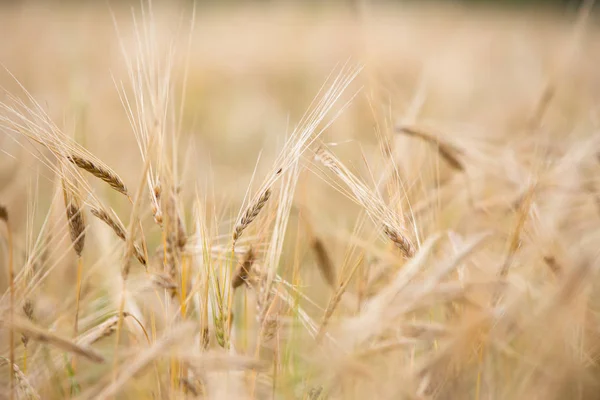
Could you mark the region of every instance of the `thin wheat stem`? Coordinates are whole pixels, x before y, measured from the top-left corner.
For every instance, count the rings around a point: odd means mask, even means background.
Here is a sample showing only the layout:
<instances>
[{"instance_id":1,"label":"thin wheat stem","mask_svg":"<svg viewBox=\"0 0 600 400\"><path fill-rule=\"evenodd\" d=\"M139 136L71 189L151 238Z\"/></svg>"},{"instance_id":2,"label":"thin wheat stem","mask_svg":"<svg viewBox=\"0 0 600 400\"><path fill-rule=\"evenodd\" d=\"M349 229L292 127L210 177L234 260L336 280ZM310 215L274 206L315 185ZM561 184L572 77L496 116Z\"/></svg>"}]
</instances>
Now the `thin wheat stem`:
<instances>
[{"instance_id":1,"label":"thin wheat stem","mask_svg":"<svg viewBox=\"0 0 600 400\"><path fill-rule=\"evenodd\" d=\"M75 320L74 323L74 337L77 337L79 328L79 313L80 307L81 287L82 281L83 265L83 261L82 257L78 257L77 268L76 296Z\"/></svg>"},{"instance_id":2,"label":"thin wheat stem","mask_svg":"<svg viewBox=\"0 0 600 400\"><path fill-rule=\"evenodd\" d=\"M7 210L4 206L0 206L0 219L4 221L7 234L8 250L8 267L10 291L9 318L11 325L14 320L14 307L15 297L14 272L13 249L13 237L12 232L8 218L8 214ZM10 348L9 353L9 359L11 368L9 368L10 380L10 385L9 396L10 400L14 400L15 396L14 392L15 386L15 378L12 370L15 360L14 337L14 332L11 328L9 331L9 344Z\"/></svg>"}]
</instances>

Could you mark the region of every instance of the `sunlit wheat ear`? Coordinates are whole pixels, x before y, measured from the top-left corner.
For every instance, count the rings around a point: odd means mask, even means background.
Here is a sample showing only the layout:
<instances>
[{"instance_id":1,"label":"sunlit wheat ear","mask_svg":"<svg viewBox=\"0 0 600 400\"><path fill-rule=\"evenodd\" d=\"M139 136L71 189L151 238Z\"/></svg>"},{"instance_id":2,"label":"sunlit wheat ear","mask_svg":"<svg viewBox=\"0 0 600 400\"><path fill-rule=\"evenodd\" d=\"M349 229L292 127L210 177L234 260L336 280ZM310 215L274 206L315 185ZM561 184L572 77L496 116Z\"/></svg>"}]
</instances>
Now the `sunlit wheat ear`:
<instances>
[{"instance_id":1,"label":"sunlit wheat ear","mask_svg":"<svg viewBox=\"0 0 600 400\"><path fill-rule=\"evenodd\" d=\"M413 257L415 253L414 247L408 238L401 233L401 232L390 225L384 223L382 228L385 235L403 252L406 257Z\"/></svg>"},{"instance_id":2,"label":"sunlit wheat ear","mask_svg":"<svg viewBox=\"0 0 600 400\"><path fill-rule=\"evenodd\" d=\"M115 172L100 164L91 160L82 157L77 155L70 155L66 158L76 166L90 173L96 177L109 184L112 188L126 196L129 196L127 189L124 183L121 179Z\"/></svg>"},{"instance_id":3,"label":"sunlit wheat ear","mask_svg":"<svg viewBox=\"0 0 600 400\"><path fill-rule=\"evenodd\" d=\"M255 260L255 255L253 250L251 246L244 256L242 260L236 270L234 275L232 279L232 288L235 289L247 282L249 278L251 271L253 265Z\"/></svg>"},{"instance_id":4,"label":"sunlit wheat ear","mask_svg":"<svg viewBox=\"0 0 600 400\"><path fill-rule=\"evenodd\" d=\"M89 346L104 338L109 336L116 331L117 325L119 320L119 316L115 315L98 325L92 328L78 338L77 343L80 345L84 345ZM126 318L130 316L130 314L126 312L123 313L123 318Z\"/></svg>"},{"instance_id":5,"label":"sunlit wheat ear","mask_svg":"<svg viewBox=\"0 0 600 400\"><path fill-rule=\"evenodd\" d=\"M90 212L96 217L110 227L117 236L118 237L123 240L126 240L126 231L124 226L117 220L111 217L108 212L102 209L94 207L90 207Z\"/></svg>"},{"instance_id":6,"label":"sunlit wheat ear","mask_svg":"<svg viewBox=\"0 0 600 400\"><path fill-rule=\"evenodd\" d=\"M39 394L36 391L31 385L29 381L25 375L21 370L18 365L12 363L12 372L17 383L17 390L19 394L18 399L39 400L40 398ZM11 365L10 360L0 356L0 360L1 360L5 363Z\"/></svg>"},{"instance_id":7,"label":"sunlit wheat ear","mask_svg":"<svg viewBox=\"0 0 600 400\"><path fill-rule=\"evenodd\" d=\"M439 137L421 128L413 126L398 126L395 130L399 133L418 138L426 142L435 146L440 156L453 168L459 171L464 171L464 167L463 163L460 159L460 156L463 155L463 151L457 147L443 140Z\"/></svg>"},{"instance_id":8,"label":"sunlit wheat ear","mask_svg":"<svg viewBox=\"0 0 600 400\"><path fill-rule=\"evenodd\" d=\"M238 223L234 227L232 238L233 238L233 243L235 244L242 234L245 229L254 221L266 204L269 199L271 195L271 189L267 188L256 200L247 207Z\"/></svg>"},{"instance_id":9,"label":"sunlit wheat ear","mask_svg":"<svg viewBox=\"0 0 600 400\"><path fill-rule=\"evenodd\" d=\"M297 163L302 155L318 138L349 103L345 104L340 111L333 116L332 120L326 123L324 127L319 127L343 93L360 71L360 67L356 69L344 66L340 72L333 80L327 90L319 92L315 99L292 133L286 140L285 144L274 164L272 170L258 190L259 195L254 198L241 214L234 228L232 236L234 246L243 232L259 214L271 195L271 190L274 184L278 180L291 168ZM324 87L330 82L326 82Z\"/></svg>"},{"instance_id":10,"label":"sunlit wheat ear","mask_svg":"<svg viewBox=\"0 0 600 400\"><path fill-rule=\"evenodd\" d=\"M63 178L62 183L64 200L70 235L74 250L80 258L85 244L85 222L82 204L78 194L73 186Z\"/></svg>"},{"instance_id":11,"label":"sunlit wheat ear","mask_svg":"<svg viewBox=\"0 0 600 400\"><path fill-rule=\"evenodd\" d=\"M110 215L105 209L90 206L90 212L97 218L102 221L111 228L117 237L126 242L127 238L126 230L118 218ZM147 265L147 261L140 247L136 243L133 250L135 256L141 264L145 266Z\"/></svg>"}]
</instances>

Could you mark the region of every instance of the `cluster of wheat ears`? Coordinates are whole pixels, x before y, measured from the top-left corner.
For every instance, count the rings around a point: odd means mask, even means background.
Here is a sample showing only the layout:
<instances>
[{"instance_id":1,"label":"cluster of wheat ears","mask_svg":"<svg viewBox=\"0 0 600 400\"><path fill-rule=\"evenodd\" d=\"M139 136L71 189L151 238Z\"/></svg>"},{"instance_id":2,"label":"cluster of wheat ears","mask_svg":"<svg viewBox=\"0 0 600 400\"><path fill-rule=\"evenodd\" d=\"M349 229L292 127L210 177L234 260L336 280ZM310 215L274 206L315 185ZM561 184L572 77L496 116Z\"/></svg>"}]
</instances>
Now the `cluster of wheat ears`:
<instances>
[{"instance_id":1,"label":"cluster of wheat ears","mask_svg":"<svg viewBox=\"0 0 600 400\"><path fill-rule=\"evenodd\" d=\"M314 399L337 398L489 398L594 398L600 387L600 327L598 295L599 185L598 139L591 134L559 148L542 140L519 153L519 162L495 142L467 144L418 123L402 123L388 130L377 126L380 172L375 175L365 155L366 175L342 160L321 136L360 91L348 91L362 69L346 64L334 71L285 142L261 185L250 185L238 215L229 219L202 187L181 186L179 144L182 128L175 100L172 66L152 42L152 19L146 15L139 27L137 52L124 48L130 82L116 84L140 153L139 180L126 184L119 174L63 131L23 85L23 98L5 92L0 108L0 132L25 148L53 175L52 207L38 232L28 231L21 246L12 228L11 209L0 205L7 289L0 299L1 395L11 399L69 398L84 399L125 398L297 398ZM358 207L353 231L324 234L317 224L318 205L295 193L302 175L316 175ZM436 174L415 176L398 161L397 145L424 146L435 159ZM73 265L60 303L49 316L44 296L45 282L64 264ZM542 137L542 119L554 92L551 81L522 134ZM316 293L303 282L301 269L319 270L324 293ZM49 257L65 237L70 249ZM519 179L508 177L518 167Z\"/></svg>"}]
</instances>

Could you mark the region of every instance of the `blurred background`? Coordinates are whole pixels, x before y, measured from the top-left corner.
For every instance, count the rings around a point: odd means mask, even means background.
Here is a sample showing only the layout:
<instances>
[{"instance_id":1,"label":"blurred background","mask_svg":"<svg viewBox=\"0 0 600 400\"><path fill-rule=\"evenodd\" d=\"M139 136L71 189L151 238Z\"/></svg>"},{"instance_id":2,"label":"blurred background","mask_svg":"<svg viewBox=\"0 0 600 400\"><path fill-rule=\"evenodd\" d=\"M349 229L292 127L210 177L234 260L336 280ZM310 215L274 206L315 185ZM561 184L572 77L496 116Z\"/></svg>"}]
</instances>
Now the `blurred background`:
<instances>
[{"instance_id":1,"label":"blurred background","mask_svg":"<svg viewBox=\"0 0 600 400\"><path fill-rule=\"evenodd\" d=\"M156 35L161 47L159 60L173 69L175 102L182 107L182 148L190 151L182 160L183 179L189 178L193 186L209 175L218 177L220 191L238 199L244 192L260 151L266 164L282 145L284 134L292 129L329 75L345 63L365 66L350 93L361 92L324 136L328 142L339 143L339 151L355 157L366 147L376 146L376 129L388 134L399 121L426 123L464 140L509 140L510 134L526 129L541 100L550 92L552 100L542 122L548 136L560 144L560 139L595 126L600 93L598 24L594 11L585 24L577 22L581 1L417 1L205 1L191 2L153 1ZM132 11L141 8L138 1L4 1L0 7L0 62L41 103L58 126L115 169L128 183L137 180L140 158L116 85L129 86L124 54L134 58L137 46ZM8 139L1 142L5 150L0 156L0 179L6 189L1 192L11 207L24 209L22 182L35 178L39 167L33 158ZM6 71L1 71L0 84L10 93L23 96L15 81ZM425 146L411 146L411 157L429 154ZM131 156L125 157L114 149L132 148Z\"/></svg>"}]
</instances>

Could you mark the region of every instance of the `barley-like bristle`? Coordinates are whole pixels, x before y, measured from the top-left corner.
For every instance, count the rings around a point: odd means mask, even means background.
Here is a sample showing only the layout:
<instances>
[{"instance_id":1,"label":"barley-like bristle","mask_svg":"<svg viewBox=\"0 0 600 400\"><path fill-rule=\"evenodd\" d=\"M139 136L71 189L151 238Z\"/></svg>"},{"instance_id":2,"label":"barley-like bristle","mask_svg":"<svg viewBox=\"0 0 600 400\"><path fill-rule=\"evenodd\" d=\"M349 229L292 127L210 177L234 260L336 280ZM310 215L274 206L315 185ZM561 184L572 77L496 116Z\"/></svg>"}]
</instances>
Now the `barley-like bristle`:
<instances>
[{"instance_id":1,"label":"barley-like bristle","mask_svg":"<svg viewBox=\"0 0 600 400\"><path fill-rule=\"evenodd\" d=\"M246 282L250 274L250 272L255 260L255 256L252 247L246 253L242 261L238 267L236 271L232 280L232 287L234 290Z\"/></svg>"},{"instance_id":2,"label":"barley-like bristle","mask_svg":"<svg viewBox=\"0 0 600 400\"><path fill-rule=\"evenodd\" d=\"M271 195L271 189L266 189L256 202L249 205L239 222L235 226L233 234L233 242L235 243L241 236L243 232L254 220L258 216L260 212L264 207L268 200Z\"/></svg>"},{"instance_id":3,"label":"barley-like bristle","mask_svg":"<svg viewBox=\"0 0 600 400\"><path fill-rule=\"evenodd\" d=\"M383 224L383 231L388 238L403 252L406 257L410 258L414 256L415 252L414 246L408 238L402 234L399 230L395 229L387 224Z\"/></svg>"},{"instance_id":4,"label":"barley-like bristle","mask_svg":"<svg viewBox=\"0 0 600 400\"><path fill-rule=\"evenodd\" d=\"M90 173L96 177L109 184L112 188L128 197L127 188L121 178L112 171L92 161L76 155L71 155L66 158L78 167Z\"/></svg>"}]
</instances>

